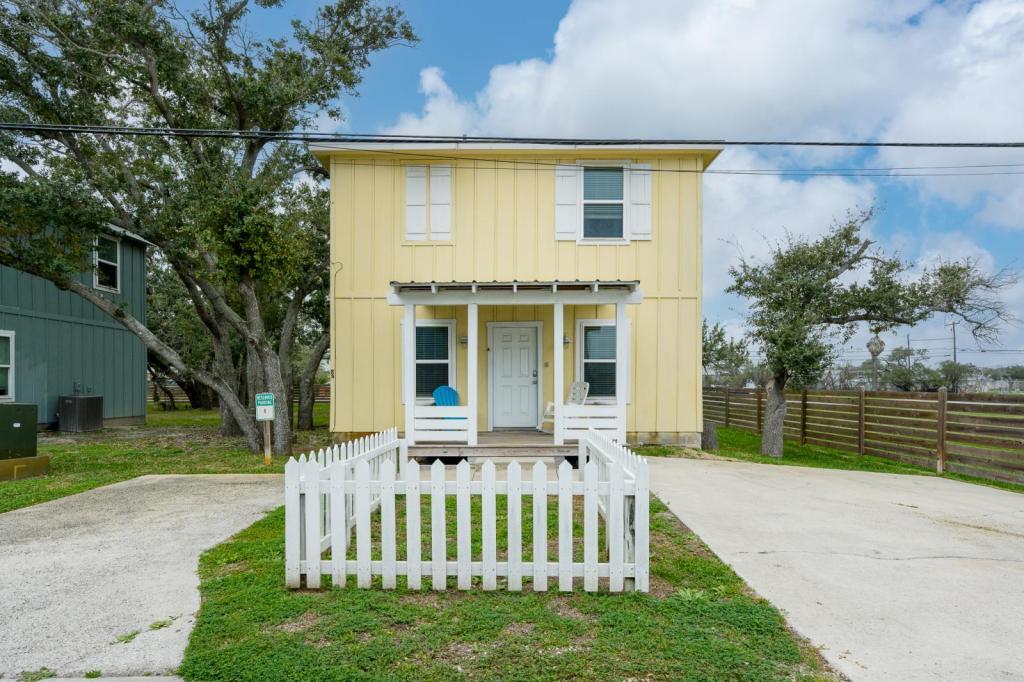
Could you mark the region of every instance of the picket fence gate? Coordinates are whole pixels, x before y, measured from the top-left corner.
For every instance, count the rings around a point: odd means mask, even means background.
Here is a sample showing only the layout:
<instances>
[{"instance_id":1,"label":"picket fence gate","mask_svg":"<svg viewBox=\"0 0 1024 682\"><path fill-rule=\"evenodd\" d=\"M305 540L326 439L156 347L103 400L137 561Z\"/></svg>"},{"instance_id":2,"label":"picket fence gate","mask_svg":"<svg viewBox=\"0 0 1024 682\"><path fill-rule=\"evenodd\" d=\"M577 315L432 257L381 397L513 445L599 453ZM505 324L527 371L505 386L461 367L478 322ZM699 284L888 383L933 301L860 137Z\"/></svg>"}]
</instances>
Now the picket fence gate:
<instances>
[{"instance_id":1,"label":"picket fence gate","mask_svg":"<svg viewBox=\"0 0 1024 682\"><path fill-rule=\"evenodd\" d=\"M421 589L424 575L435 590L447 589L448 577L455 577L458 589L470 589L476 576L484 590L496 590L499 576L510 591L521 591L524 579L531 579L534 591L547 591L549 579L556 579L559 591L572 591L578 578L584 591L595 592L604 578L610 592L649 590L649 474L646 460L593 429L579 442L579 470L563 460L549 481L549 466L540 460L527 471L516 461L509 462L502 480L493 461L485 461L479 468L479 481L467 460L448 468L440 460L425 468L408 458L405 441L392 429L367 438L288 460L285 470L285 581L288 588L320 588L322 575L331 575L333 585L345 586L351 574L359 588L370 588L376 575L385 590L397 587L397 576L406 576L408 589ZM524 556L523 498L528 496L534 518L546 521L532 526L531 557ZM573 515L575 499L582 499L582 562L574 558ZM479 535L482 546L481 557L472 556L473 525L472 510L474 496L480 497ZM448 556L447 497L455 497L455 557ZM548 515L549 496L555 496L557 548L549 558ZM429 498L429 556L424 556L421 498ZM498 496L507 496L507 524L500 531L497 522ZM499 533L506 534L506 556L498 560ZM602 519L605 533L604 553L598 543ZM404 517L398 515L397 499L405 498ZM404 544L405 559L398 559L398 548ZM404 520L406 532L400 537L399 522ZM370 534L377 520L377 538ZM354 558L348 557L354 542ZM320 558L329 549L330 558Z\"/></svg>"}]
</instances>

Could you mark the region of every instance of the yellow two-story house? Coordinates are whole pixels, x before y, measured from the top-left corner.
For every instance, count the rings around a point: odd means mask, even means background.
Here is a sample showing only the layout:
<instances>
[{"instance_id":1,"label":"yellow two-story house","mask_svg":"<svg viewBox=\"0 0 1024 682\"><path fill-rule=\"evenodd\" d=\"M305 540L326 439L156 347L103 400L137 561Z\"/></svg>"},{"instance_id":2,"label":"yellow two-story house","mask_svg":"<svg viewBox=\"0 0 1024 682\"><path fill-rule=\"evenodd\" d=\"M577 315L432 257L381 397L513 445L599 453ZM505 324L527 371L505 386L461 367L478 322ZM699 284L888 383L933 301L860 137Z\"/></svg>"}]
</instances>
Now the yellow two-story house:
<instances>
[{"instance_id":1,"label":"yellow two-story house","mask_svg":"<svg viewBox=\"0 0 1024 682\"><path fill-rule=\"evenodd\" d=\"M399 426L411 443L441 442L477 445L482 433L516 429L547 433L552 444L565 444L592 427L629 442L698 444L702 418L701 391L702 173L720 152L720 147L649 144L591 145L397 141L392 142L317 144L311 147L331 177L331 360L333 373L330 429L343 437Z\"/></svg>"}]
</instances>

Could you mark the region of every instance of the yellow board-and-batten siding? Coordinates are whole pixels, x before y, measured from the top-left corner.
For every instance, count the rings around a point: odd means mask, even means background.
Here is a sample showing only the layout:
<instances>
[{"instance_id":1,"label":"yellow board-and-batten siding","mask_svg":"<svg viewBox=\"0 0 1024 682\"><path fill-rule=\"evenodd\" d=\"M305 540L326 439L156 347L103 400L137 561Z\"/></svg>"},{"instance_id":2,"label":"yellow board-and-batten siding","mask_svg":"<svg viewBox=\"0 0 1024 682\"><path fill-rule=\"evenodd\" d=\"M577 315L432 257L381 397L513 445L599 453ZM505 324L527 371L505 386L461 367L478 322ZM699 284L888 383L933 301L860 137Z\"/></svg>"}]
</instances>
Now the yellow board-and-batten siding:
<instances>
[{"instance_id":1,"label":"yellow board-and-batten siding","mask_svg":"<svg viewBox=\"0 0 1024 682\"><path fill-rule=\"evenodd\" d=\"M631 149L514 150L452 149L415 156L414 152L314 150L331 174L331 273L333 395L330 428L335 433L368 432L403 424L400 323L403 310L386 302L392 281L639 280L644 303L627 307L632 329L631 403L627 406L627 431L635 434L700 432L701 214L701 174L717 151L635 148ZM582 159L615 159L652 164L653 240L622 243L580 243L555 239L555 164L575 164ZM405 236L405 166L444 162L452 167L451 240L408 241ZM539 408L552 398L552 306L479 306L479 428L487 428L487 323L503 321L539 321L543 324L541 368L544 395ZM565 306L565 333L573 342L563 347L566 389L576 376L576 319L614 318L614 306ZM466 306L419 307L417 318L456 319L456 339L466 335ZM466 397L466 347L456 342L457 390Z\"/></svg>"}]
</instances>

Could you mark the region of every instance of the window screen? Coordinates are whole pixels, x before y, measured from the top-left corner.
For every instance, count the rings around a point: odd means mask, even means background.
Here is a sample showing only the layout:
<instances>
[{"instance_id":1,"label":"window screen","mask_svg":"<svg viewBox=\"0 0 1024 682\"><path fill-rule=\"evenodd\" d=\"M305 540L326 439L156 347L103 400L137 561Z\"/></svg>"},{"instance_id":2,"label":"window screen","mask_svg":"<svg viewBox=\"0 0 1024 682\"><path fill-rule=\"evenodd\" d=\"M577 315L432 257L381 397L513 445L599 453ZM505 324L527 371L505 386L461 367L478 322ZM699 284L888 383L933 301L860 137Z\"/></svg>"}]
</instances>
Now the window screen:
<instances>
[{"instance_id":1,"label":"window screen","mask_svg":"<svg viewBox=\"0 0 1024 682\"><path fill-rule=\"evenodd\" d=\"M590 384L589 395L596 397L615 397L616 368L615 358L616 352L616 330L614 326L606 325L583 327L583 380Z\"/></svg>"},{"instance_id":2,"label":"window screen","mask_svg":"<svg viewBox=\"0 0 1024 682\"><path fill-rule=\"evenodd\" d=\"M119 286L119 270L120 244L117 240L102 236L97 239L96 252L96 287L118 290Z\"/></svg>"},{"instance_id":3,"label":"window screen","mask_svg":"<svg viewBox=\"0 0 1024 682\"><path fill-rule=\"evenodd\" d=\"M623 237L624 210L623 205L624 189L624 175L622 167L586 167L584 171L583 214L583 238L619 239Z\"/></svg>"},{"instance_id":4,"label":"window screen","mask_svg":"<svg viewBox=\"0 0 1024 682\"><path fill-rule=\"evenodd\" d=\"M436 388L450 384L450 343L449 338L450 328L446 326L435 326L417 326L416 331L416 397L430 397Z\"/></svg>"}]
</instances>

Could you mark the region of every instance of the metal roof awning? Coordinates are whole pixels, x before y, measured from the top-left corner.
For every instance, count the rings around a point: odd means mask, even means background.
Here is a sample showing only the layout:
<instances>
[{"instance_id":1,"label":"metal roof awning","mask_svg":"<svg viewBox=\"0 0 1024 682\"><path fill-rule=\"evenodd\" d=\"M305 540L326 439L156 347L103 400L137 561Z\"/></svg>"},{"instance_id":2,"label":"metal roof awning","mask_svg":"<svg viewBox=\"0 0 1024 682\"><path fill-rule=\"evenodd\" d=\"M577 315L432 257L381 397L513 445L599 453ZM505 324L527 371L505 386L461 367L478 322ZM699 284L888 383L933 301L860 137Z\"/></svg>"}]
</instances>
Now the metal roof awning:
<instances>
[{"instance_id":1,"label":"metal roof awning","mask_svg":"<svg viewBox=\"0 0 1024 682\"><path fill-rule=\"evenodd\" d=\"M560 303L581 304L641 303L642 297L639 280L572 280L528 281L512 280L510 281L392 282L388 300L390 304L451 305L474 303L490 305L527 305Z\"/></svg>"}]
</instances>

